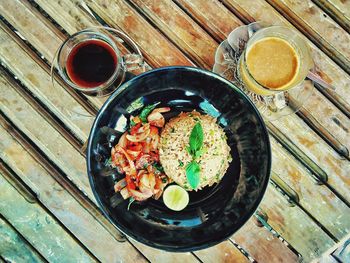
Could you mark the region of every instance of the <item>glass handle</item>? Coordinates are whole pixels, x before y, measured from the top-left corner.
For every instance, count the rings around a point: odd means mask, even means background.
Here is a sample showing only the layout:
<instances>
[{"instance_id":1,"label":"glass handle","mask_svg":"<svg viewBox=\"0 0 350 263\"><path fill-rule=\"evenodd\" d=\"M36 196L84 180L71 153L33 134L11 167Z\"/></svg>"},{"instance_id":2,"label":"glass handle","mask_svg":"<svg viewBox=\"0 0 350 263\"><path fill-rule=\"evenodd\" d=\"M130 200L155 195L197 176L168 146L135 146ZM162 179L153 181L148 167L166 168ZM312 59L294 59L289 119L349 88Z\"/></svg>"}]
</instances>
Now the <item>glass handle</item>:
<instances>
[{"instance_id":1,"label":"glass handle","mask_svg":"<svg viewBox=\"0 0 350 263\"><path fill-rule=\"evenodd\" d=\"M124 70L127 72L131 72L140 69L144 69L145 65L143 58L143 56L138 54L132 53L134 54L127 54L122 57L123 59L123 64Z\"/></svg>"},{"instance_id":2,"label":"glass handle","mask_svg":"<svg viewBox=\"0 0 350 263\"><path fill-rule=\"evenodd\" d=\"M318 84L322 87L328 89L335 90L335 87L323 80L320 76L316 74L311 71L309 71L307 75L307 79L308 78Z\"/></svg>"}]
</instances>

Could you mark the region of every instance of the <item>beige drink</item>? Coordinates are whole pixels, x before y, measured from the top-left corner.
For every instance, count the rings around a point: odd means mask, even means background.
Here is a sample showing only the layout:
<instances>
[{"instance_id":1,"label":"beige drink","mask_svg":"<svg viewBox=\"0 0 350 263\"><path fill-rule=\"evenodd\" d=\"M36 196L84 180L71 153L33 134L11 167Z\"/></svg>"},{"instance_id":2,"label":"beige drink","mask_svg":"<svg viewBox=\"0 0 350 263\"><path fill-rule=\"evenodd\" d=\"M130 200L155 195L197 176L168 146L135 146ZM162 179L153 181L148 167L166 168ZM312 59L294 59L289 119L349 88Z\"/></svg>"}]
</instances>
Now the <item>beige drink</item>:
<instances>
[{"instance_id":1,"label":"beige drink","mask_svg":"<svg viewBox=\"0 0 350 263\"><path fill-rule=\"evenodd\" d=\"M263 29L257 32L249 41L246 49L241 58L238 66L240 77L248 90L260 95L270 95L283 90L287 90L294 87L303 81L312 65L312 59L304 42L297 36L290 37L294 40L287 40L288 36L284 37L287 33L294 32L289 29L284 27L275 26Z\"/></svg>"}]
</instances>

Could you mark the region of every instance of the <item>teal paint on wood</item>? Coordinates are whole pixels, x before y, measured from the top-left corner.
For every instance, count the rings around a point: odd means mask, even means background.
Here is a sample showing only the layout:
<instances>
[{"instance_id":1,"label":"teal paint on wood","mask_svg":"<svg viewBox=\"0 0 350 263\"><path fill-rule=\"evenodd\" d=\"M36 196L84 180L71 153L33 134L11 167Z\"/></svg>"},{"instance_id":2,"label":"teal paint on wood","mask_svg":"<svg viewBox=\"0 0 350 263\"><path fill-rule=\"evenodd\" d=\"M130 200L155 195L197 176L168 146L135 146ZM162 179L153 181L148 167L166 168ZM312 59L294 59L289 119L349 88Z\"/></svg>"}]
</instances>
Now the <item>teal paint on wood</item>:
<instances>
[{"instance_id":1,"label":"teal paint on wood","mask_svg":"<svg viewBox=\"0 0 350 263\"><path fill-rule=\"evenodd\" d=\"M37 253L9 224L0 218L0 254L4 260L11 262L21 263L22 262L31 262L35 263L40 262L45 262Z\"/></svg>"},{"instance_id":2,"label":"teal paint on wood","mask_svg":"<svg viewBox=\"0 0 350 263\"><path fill-rule=\"evenodd\" d=\"M0 172L0 191L1 195L0 200L0 212L30 243L38 251L42 254L44 258L51 262L95 262L84 250L44 209L37 204L31 204L10 184L5 180Z\"/></svg>"}]
</instances>

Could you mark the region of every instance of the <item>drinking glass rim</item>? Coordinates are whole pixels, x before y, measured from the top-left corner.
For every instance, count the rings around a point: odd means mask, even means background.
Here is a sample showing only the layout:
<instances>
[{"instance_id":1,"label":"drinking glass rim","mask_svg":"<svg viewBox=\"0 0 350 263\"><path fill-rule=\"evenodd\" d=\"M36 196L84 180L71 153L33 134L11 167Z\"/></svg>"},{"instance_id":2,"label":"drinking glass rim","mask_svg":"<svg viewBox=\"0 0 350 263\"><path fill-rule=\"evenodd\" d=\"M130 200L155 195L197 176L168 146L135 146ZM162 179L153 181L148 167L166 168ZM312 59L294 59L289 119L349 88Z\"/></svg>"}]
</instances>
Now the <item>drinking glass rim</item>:
<instances>
[{"instance_id":1,"label":"drinking glass rim","mask_svg":"<svg viewBox=\"0 0 350 263\"><path fill-rule=\"evenodd\" d=\"M57 53L56 54L55 60L57 60L57 64L59 64L58 61L63 48L67 43L69 41L75 37L83 33L90 32L99 35L108 40L108 42L104 41L113 49L117 56L117 65L113 73L109 79L101 84L95 87L87 87L83 88L77 85L65 76L66 74L68 77L68 73L64 74L61 73L61 69L59 67L58 71L61 77L71 86L75 89L77 90L86 92L86 90L90 91L88 92L101 91L109 87L115 80L118 76L118 72L119 72L121 68L121 64L119 61L121 57L120 54L118 47L115 44L111 37L101 32L100 32L99 28L95 28L94 27L90 28L87 28L83 30L77 32L73 34L64 41L60 46ZM89 41L89 39L83 41L77 44L80 44L86 41ZM99 40L102 41L104 40Z\"/></svg>"},{"instance_id":2,"label":"drinking glass rim","mask_svg":"<svg viewBox=\"0 0 350 263\"><path fill-rule=\"evenodd\" d=\"M284 85L280 88L274 89L272 89L263 85L256 81L256 80L251 74L247 66L246 59L246 54L249 46L254 39L255 41L254 35L261 32L268 30L266 29L277 28L281 28L289 30L292 32L296 30L289 27L280 25L274 25L263 28L255 33L249 38L247 42L246 47L241 55L241 60L243 56L243 62L245 63L238 63L238 67L243 67L250 78L251 81L259 87L267 91L269 91L273 94L275 94L291 89L298 86L302 83L304 82L305 78L302 79L291 87L283 88L284 86L288 84L288 83ZM298 64L299 62L298 68L300 68L302 62L298 50L296 50L296 52L299 58L298 59ZM277 36L291 44L293 48L296 48L294 44L290 41L289 40L279 36ZM296 36L299 37L300 39L300 36Z\"/></svg>"}]
</instances>

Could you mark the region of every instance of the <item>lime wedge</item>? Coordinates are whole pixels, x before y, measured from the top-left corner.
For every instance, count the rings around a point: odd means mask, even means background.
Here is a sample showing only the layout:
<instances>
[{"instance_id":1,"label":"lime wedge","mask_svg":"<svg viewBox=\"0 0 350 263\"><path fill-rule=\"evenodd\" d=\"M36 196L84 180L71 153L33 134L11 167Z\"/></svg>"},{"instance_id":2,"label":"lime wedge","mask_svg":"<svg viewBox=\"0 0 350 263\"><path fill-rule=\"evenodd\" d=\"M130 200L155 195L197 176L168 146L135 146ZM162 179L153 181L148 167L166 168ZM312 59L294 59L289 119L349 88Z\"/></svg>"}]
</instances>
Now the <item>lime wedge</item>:
<instances>
[{"instance_id":1,"label":"lime wedge","mask_svg":"<svg viewBox=\"0 0 350 263\"><path fill-rule=\"evenodd\" d=\"M180 211L182 210L188 205L189 201L189 196L186 190L181 187L177 185L169 185L165 190L163 194L163 200L166 206L170 209L176 211Z\"/></svg>"}]
</instances>

